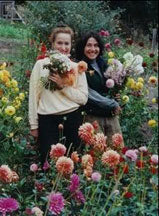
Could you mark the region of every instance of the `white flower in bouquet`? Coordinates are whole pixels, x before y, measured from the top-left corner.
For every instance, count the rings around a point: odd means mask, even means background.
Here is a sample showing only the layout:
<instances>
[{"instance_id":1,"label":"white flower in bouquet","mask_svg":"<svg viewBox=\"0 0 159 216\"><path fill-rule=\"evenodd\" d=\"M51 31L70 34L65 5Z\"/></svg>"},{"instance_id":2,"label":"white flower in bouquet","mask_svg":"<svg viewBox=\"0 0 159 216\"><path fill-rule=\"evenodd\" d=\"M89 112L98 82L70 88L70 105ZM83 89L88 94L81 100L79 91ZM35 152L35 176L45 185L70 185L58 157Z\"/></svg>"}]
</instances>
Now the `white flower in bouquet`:
<instances>
[{"instance_id":1,"label":"white flower in bouquet","mask_svg":"<svg viewBox=\"0 0 159 216\"><path fill-rule=\"evenodd\" d=\"M125 54L124 54L123 58L125 59L125 62L123 63L126 70L130 72L128 73L132 72L137 75L138 75L144 72L144 68L142 66L143 61L143 57L140 55L132 56L134 55L130 52L129 52Z\"/></svg>"}]
</instances>

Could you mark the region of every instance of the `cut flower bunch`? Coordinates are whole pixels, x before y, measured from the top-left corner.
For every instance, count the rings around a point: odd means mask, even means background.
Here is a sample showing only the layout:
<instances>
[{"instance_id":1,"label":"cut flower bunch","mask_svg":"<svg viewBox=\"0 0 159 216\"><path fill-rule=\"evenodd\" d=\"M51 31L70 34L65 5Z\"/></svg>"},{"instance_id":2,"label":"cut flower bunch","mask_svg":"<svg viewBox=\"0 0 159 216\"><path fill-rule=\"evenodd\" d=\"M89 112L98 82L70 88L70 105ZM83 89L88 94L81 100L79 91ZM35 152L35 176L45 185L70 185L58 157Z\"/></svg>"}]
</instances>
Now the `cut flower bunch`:
<instances>
[{"instance_id":1,"label":"cut flower bunch","mask_svg":"<svg viewBox=\"0 0 159 216\"><path fill-rule=\"evenodd\" d=\"M68 56L65 55L60 53L61 52L51 50L48 54L47 56L49 57L50 61L50 63L43 66L44 69L48 69L49 71L49 76L43 77L41 78L41 82L43 86L51 91L53 91L57 89L60 89L55 82L50 79L50 75L51 76L54 74L58 74L63 80L64 86L73 86L75 82L76 78L78 72L81 73L87 70L87 64L83 61L79 62L76 68L76 64L70 60Z\"/></svg>"}]
</instances>

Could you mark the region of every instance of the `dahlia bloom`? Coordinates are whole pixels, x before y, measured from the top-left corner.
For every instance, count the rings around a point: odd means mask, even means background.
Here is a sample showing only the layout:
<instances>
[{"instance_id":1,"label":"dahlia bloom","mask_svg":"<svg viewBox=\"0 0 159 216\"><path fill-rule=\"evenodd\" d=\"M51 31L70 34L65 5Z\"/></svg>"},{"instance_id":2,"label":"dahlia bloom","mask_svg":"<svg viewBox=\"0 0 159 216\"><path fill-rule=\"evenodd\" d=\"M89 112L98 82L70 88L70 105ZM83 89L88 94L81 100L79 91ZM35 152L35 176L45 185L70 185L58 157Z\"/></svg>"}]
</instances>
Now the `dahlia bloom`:
<instances>
[{"instance_id":1,"label":"dahlia bloom","mask_svg":"<svg viewBox=\"0 0 159 216\"><path fill-rule=\"evenodd\" d=\"M147 146L142 146L139 148L140 152L147 152L148 151L146 147Z\"/></svg>"},{"instance_id":2,"label":"dahlia bloom","mask_svg":"<svg viewBox=\"0 0 159 216\"><path fill-rule=\"evenodd\" d=\"M0 198L0 214L1 212L3 216L7 215L6 214L6 213L10 213L17 210L19 208L19 204L18 203L15 199L11 198Z\"/></svg>"},{"instance_id":3,"label":"dahlia bloom","mask_svg":"<svg viewBox=\"0 0 159 216\"><path fill-rule=\"evenodd\" d=\"M121 43L120 39L116 38L114 41L114 44L118 46L121 44Z\"/></svg>"},{"instance_id":4,"label":"dahlia bloom","mask_svg":"<svg viewBox=\"0 0 159 216\"><path fill-rule=\"evenodd\" d=\"M116 148L123 148L124 146L123 138L121 134L117 133L113 135L112 138L113 146Z\"/></svg>"},{"instance_id":5,"label":"dahlia bloom","mask_svg":"<svg viewBox=\"0 0 159 216\"><path fill-rule=\"evenodd\" d=\"M106 87L109 88L113 88L115 83L114 84L114 80L112 79L108 79L106 82Z\"/></svg>"},{"instance_id":6,"label":"dahlia bloom","mask_svg":"<svg viewBox=\"0 0 159 216\"><path fill-rule=\"evenodd\" d=\"M50 163L49 165L48 161L45 161L43 165L43 170L45 171L49 169L50 167Z\"/></svg>"},{"instance_id":7,"label":"dahlia bloom","mask_svg":"<svg viewBox=\"0 0 159 216\"><path fill-rule=\"evenodd\" d=\"M77 152L77 151L73 152L72 151L71 158L72 159L74 163L78 163L79 161L79 156Z\"/></svg>"},{"instance_id":8,"label":"dahlia bloom","mask_svg":"<svg viewBox=\"0 0 159 216\"><path fill-rule=\"evenodd\" d=\"M80 61L77 66L78 66L78 72L81 73L86 71L87 69L87 63L84 61Z\"/></svg>"},{"instance_id":9,"label":"dahlia bloom","mask_svg":"<svg viewBox=\"0 0 159 216\"><path fill-rule=\"evenodd\" d=\"M126 95L125 94L122 98L122 100L124 103L128 103L129 101L129 97Z\"/></svg>"},{"instance_id":10,"label":"dahlia bloom","mask_svg":"<svg viewBox=\"0 0 159 216\"><path fill-rule=\"evenodd\" d=\"M10 183L12 180L12 175L13 177L12 172L12 170L7 166L9 165L2 165L0 168L0 181L4 182L5 183Z\"/></svg>"},{"instance_id":11,"label":"dahlia bloom","mask_svg":"<svg viewBox=\"0 0 159 216\"><path fill-rule=\"evenodd\" d=\"M79 127L79 131L78 132L79 136L86 144L91 145L93 141L93 136L95 131L94 128L90 123L87 122L85 123Z\"/></svg>"},{"instance_id":12,"label":"dahlia bloom","mask_svg":"<svg viewBox=\"0 0 159 216\"><path fill-rule=\"evenodd\" d=\"M59 215L62 211L64 208L65 203L64 205L64 199L61 193L56 193L52 192L48 197L49 201L49 210L52 214L57 215Z\"/></svg>"},{"instance_id":13,"label":"dahlia bloom","mask_svg":"<svg viewBox=\"0 0 159 216\"><path fill-rule=\"evenodd\" d=\"M72 176L71 174L71 183L69 187L69 190L72 194L74 192L79 188L80 180L79 176L77 174L73 174Z\"/></svg>"},{"instance_id":14,"label":"dahlia bloom","mask_svg":"<svg viewBox=\"0 0 159 216\"><path fill-rule=\"evenodd\" d=\"M31 211L32 211L32 213L36 216L43 216L44 212L40 210L41 209L37 207L33 207Z\"/></svg>"},{"instance_id":15,"label":"dahlia bloom","mask_svg":"<svg viewBox=\"0 0 159 216\"><path fill-rule=\"evenodd\" d=\"M64 156L64 154L65 154L67 149L66 148L63 144L59 143L55 144L57 145L53 145L51 146L50 155L51 160L52 159L56 159L62 156Z\"/></svg>"},{"instance_id":16,"label":"dahlia bloom","mask_svg":"<svg viewBox=\"0 0 159 216\"><path fill-rule=\"evenodd\" d=\"M91 155L87 154L82 156L82 162L81 160L82 166L83 168L87 168L85 167L89 166L93 167L93 159Z\"/></svg>"},{"instance_id":17,"label":"dahlia bloom","mask_svg":"<svg viewBox=\"0 0 159 216\"><path fill-rule=\"evenodd\" d=\"M148 126L151 127L156 127L157 125L157 124L156 120L152 119L148 121Z\"/></svg>"},{"instance_id":18,"label":"dahlia bloom","mask_svg":"<svg viewBox=\"0 0 159 216\"><path fill-rule=\"evenodd\" d=\"M137 159L137 155L134 150L127 150L125 154L125 156L132 160L132 161L136 161Z\"/></svg>"},{"instance_id":19,"label":"dahlia bloom","mask_svg":"<svg viewBox=\"0 0 159 216\"><path fill-rule=\"evenodd\" d=\"M93 170L92 166L88 165L87 165L85 169L84 167L84 175L86 176L87 180L90 180L91 178L92 172L93 174Z\"/></svg>"},{"instance_id":20,"label":"dahlia bloom","mask_svg":"<svg viewBox=\"0 0 159 216\"><path fill-rule=\"evenodd\" d=\"M151 158L151 162L156 165L158 164L158 155L152 155Z\"/></svg>"},{"instance_id":21,"label":"dahlia bloom","mask_svg":"<svg viewBox=\"0 0 159 216\"><path fill-rule=\"evenodd\" d=\"M79 189L78 192L77 190L73 196L75 200L79 203L85 203L85 198L83 194Z\"/></svg>"},{"instance_id":22,"label":"dahlia bloom","mask_svg":"<svg viewBox=\"0 0 159 216\"><path fill-rule=\"evenodd\" d=\"M110 43L106 43L105 46L105 48L109 51L110 51L111 45Z\"/></svg>"},{"instance_id":23,"label":"dahlia bloom","mask_svg":"<svg viewBox=\"0 0 159 216\"><path fill-rule=\"evenodd\" d=\"M93 147L94 149L102 152L105 150L106 150L106 141L107 137L103 135L105 134L101 133L97 133L95 136Z\"/></svg>"},{"instance_id":24,"label":"dahlia bloom","mask_svg":"<svg viewBox=\"0 0 159 216\"><path fill-rule=\"evenodd\" d=\"M74 168L74 162L71 160L72 159L64 156L61 157L59 157L56 163L56 167L59 173L64 174L62 175L67 175L72 173Z\"/></svg>"},{"instance_id":25,"label":"dahlia bloom","mask_svg":"<svg viewBox=\"0 0 159 216\"><path fill-rule=\"evenodd\" d=\"M95 182L99 182L101 179L101 174L98 172L93 172L91 176L92 180Z\"/></svg>"},{"instance_id":26,"label":"dahlia bloom","mask_svg":"<svg viewBox=\"0 0 159 216\"><path fill-rule=\"evenodd\" d=\"M116 151L112 150L107 150L109 151L104 152L102 156L102 160L101 158L103 164L108 165L111 167L113 167L117 165L118 163L119 165L120 160L120 156Z\"/></svg>"},{"instance_id":27,"label":"dahlia bloom","mask_svg":"<svg viewBox=\"0 0 159 216\"><path fill-rule=\"evenodd\" d=\"M107 37L111 35L110 34L108 31L102 30L99 32L100 37L101 36Z\"/></svg>"},{"instance_id":28,"label":"dahlia bloom","mask_svg":"<svg viewBox=\"0 0 159 216\"><path fill-rule=\"evenodd\" d=\"M30 166L30 171L34 172L38 171L38 165L34 163Z\"/></svg>"},{"instance_id":29,"label":"dahlia bloom","mask_svg":"<svg viewBox=\"0 0 159 216\"><path fill-rule=\"evenodd\" d=\"M5 114L10 116L14 115L16 111L15 107L11 106L7 106L5 109Z\"/></svg>"},{"instance_id":30,"label":"dahlia bloom","mask_svg":"<svg viewBox=\"0 0 159 216\"><path fill-rule=\"evenodd\" d=\"M155 84L157 83L157 78L154 76L150 76L149 80L148 81L149 83L154 85Z\"/></svg>"}]
</instances>

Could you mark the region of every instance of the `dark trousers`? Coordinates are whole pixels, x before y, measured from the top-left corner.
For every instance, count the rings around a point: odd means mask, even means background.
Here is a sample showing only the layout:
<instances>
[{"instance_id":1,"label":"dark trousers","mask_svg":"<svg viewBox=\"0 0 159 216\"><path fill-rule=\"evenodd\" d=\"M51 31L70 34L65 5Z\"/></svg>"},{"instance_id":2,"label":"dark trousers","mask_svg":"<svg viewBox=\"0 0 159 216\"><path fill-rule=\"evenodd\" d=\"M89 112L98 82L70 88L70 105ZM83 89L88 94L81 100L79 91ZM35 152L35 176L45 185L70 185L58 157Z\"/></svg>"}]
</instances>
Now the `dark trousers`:
<instances>
[{"instance_id":1,"label":"dark trousers","mask_svg":"<svg viewBox=\"0 0 159 216\"><path fill-rule=\"evenodd\" d=\"M67 114L61 115L42 115L40 114L38 115L39 119L39 149L41 157L41 163L43 164L48 156L49 158L49 152L51 148L50 148L52 144L56 144L59 142L65 145L67 149L67 151L69 147L72 142L72 145L70 151L71 152L80 148L80 140L78 136L78 129L83 122L83 117L81 114L81 110L79 109L77 110ZM63 130L59 129L59 124L63 124Z\"/></svg>"}]
</instances>

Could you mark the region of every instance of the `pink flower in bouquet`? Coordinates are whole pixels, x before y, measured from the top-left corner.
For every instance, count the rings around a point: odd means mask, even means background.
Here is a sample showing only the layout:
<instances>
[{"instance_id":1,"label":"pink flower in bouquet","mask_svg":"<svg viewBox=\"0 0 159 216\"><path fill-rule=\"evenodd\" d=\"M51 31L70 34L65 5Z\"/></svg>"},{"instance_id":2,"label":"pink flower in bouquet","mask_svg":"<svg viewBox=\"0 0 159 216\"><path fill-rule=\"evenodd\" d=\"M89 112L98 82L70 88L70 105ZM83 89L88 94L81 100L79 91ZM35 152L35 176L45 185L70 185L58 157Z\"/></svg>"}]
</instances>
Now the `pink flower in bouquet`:
<instances>
[{"instance_id":1,"label":"pink flower in bouquet","mask_svg":"<svg viewBox=\"0 0 159 216\"><path fill-rule=\"evenodd\" d=\"M118 46L121 44L121 43L120 39L116 38L114 41L114 44Z\"/></svg>"},{"instance_id":2,"label":"pink flower in bouquet","mask_svg":"<svg viewBox=\"0 0 159 216\"><path fill-rule=\"evenodd\" d=\"M30 166L30 171L35 172L39 171L38 170L38 165L34 163Z\"/></svg>"},{"instance_id":3,"label":"pink flower in bouquet","mask_svg":"<svg viewBox=\"0 0 159 216\"><path fill-rule=\"evenodd\" d=\"M125 156L132 160L132 161L136 161L137 159L137 155L134 150L128 150L127 152L126 150Z\"/></svg>"},{"instance_id":4,"label":"pink flower in bouquet","mask_svg":"<svg viewBox=\"0 0 159 216\"><path fill-rule=\"evenodd\" d=\"M94 140L93 136L95 131L93 125L87 122L85 123L79 127L79 131L78 132L79 136L86 144L91 145L93 142L93 138Z\"/></svg>"},{"instance_id":5,"label":"pink flower in bouquet","mask_svg":"<svg viewBox=\"0 0 159 216\"><path fill-rule=\"evenodd\" d=\"M12 212L17 210L19 208L19 204L18 203L15 199L11 198L0 198L0 213L5 216L7 212L8 213L12 213Z\"/></svg>"},{"instance_id":6,"label":"pink flower in bouquet","mask_svg":"<svg viewBox=\"0 0 159 216\"><path fill-rule=\"evenodd\" d=\"M85 167L89 166L93 167L93 159L91 155L87 154L82 156L82 162L81 160L82 166L83 168L87 168Z\"/></svg>"},{"instance_id":7,"label":"pink flower in bouquet","mask_svg":"<svg viewBox=\"0 0 159 216\"><path fill-rule=\"evenodd\" d=\"M99 124L96 120L92 122L92 126L93 126L95 130L98 130L99 126Z\"/></svg>"},{"instance_id":8,"label":"pink flower in bouquet","mask_svg":"<svg viewBox=\"0 0 159 216\"><path fill-rule=\"evenodd\" d=\"M49 211L54 215L59 215L62 211L64 208L65 202L64 204L64 199L61 193L55 193L53 192L49 195L48 199L49 197Z\"/></svg>"},{"instance_id":9,"label":"pink flower in bouquet","mask_svg":"<svg viewBox=\"0 0 159 216\"><path fill-rule=\"evenodd\" d=\"M108 31L102 30L99 32L100 37L101 36L107 37L111 35L110 34Z\"/></svg>"},{"instance_id":10,"label":"pink flower in bouquet","mask_svg":"<svg viewBox=\"0 0 159 216\"><path fill-rule=\"evenodd\" d=\"M158 155L155 155L155 154L151 156L151 162L156 165L158 164Z\"/></svg>"},{"instance_id":11,"label":"pink flower in bouquet","mask_svg":"<svg viewBox=\"0 0 159 216\"><path fill-rule=\"evenodd\" d=\"M99 151L104 152L105 149L106 151L106 141L107 137L103 135L105 134L102 133L97 133L95 136L93 147L94 149Z\"/></svg>"},{"instance_id":12,"label":"pink flower in bouquet","mask_svg":"<svg viewBox=\"0 0 159 216\"><path fill-rule=\"evenodd\" d=\"M7 166L9 165L2 165L0 168L0 181L5 182L3 183L8 183L12 182L12 178L13 174L12 176L12 170Z\"/></svg>"},{"instance_id":13,"label":"pink flower in bouquet","mask_svg":"<svg viewBox=\"0 0 159 216\"><path fill-rule=\"evenodd\" d=\"M73 171L74 167L74 163L70 158L63 156L61 157L59 157L56 163L56 167L59 173L60 173L65 176L66 175L71 174Z\"/></svg>"},{"instance_id":14,"label":"pink flower in bouquet","mask_svg":"<svg viewBox=\"0 0 159 216\"><path fill-rule=\"evenodd\" d=\"M114 80L112 79L108 79L106 82L106 87L109 88L113 88L115 83L114 84Z\"/></svg>"},{"instance_id":15,"label":"pink flower in bouquet","mask_svg":"<svg viewBox=\"0 0 159 216\"><path fill-rule=\"evenodd\" d=\"M119 164L120 160L120 156L116 151L112 150L107 150L109 151L104 152L102 156L102 160L101 158L103 164L108 165L111 167L113 167Z\"/></svg>"},{"instance_id":16,"label":"pink flower in bouquet","mask_svg":"<svg viewBox=\"0 0 159 216\"><path fill-rule=\"evenodd\" d=\"M124 146L123 138L121 134L117 133L113 135L112 138L113 146L117 148L123 148Z\"/></svg>"},{"instance_id":17,"label":"pink flower in bouquet","mask_svg":"<svg viewBox=\"0 0 159 216\"><path fill-rule=\"evenodd\" d=\"M94 182L99 182L101 179L101 174L98 172L93 172L91 177Z\"/></svg>"},{"instance_id":18,"label":"pink flower in bouquet","mask_svg":"<svg viewBox=\"0 0 159 216\"><path fill-rule=\"evenodd\" d=\"M62 156L64 156L64 154L65 154L67 149L66 148L63 144L59 143L55 144L57 145L51 145L50 156L51 159L56 159Z\"/></svg>"}]
</instances>

